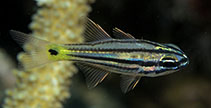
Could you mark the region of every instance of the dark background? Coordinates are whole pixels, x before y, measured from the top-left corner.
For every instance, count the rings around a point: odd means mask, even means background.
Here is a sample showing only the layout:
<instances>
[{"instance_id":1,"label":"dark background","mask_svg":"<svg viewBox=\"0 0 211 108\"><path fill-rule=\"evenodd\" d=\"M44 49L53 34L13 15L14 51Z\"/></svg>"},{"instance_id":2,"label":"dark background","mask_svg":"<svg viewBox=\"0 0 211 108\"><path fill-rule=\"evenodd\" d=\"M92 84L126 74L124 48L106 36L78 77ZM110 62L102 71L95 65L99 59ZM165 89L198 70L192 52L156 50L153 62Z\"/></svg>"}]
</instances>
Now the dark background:
<instances>
[{"instance_id":1,"label":"dark background","mask_svg":"<svg viewBox=\"0 0 211 108\"><path fill-rule=\"evenodd\" d=\"M89 15L89 17L103 28L110 34L112 34L112 28L117 27L131 34L135 37L141 39L141 38L161 43L172 43L178 45L187 55L190 59L190 64L183 70L167 76L152 78L142 78L136 88L132 91L126 94L121 93L119 85L120 80L119 75L112 75L106 78L104 82L94 89L90 90L86 88L84 77L81 72L75 75L71 89L72 97L64 102L65 108L95 108L106 108L110 107L121 108L211 108L211 30L211 0L97 0L92 6L92 11ZM1 17L0 24L1 28L0 35L0 48L2 48L15 60L18 52L23 51L11 38L8 31L12 29L28 33L30 33L28 26L31 21L31 17L39 7L36 6L36 2L32 0L9 0L4 2L0 1L0 7Z\"/></svg>"}]
</instances>

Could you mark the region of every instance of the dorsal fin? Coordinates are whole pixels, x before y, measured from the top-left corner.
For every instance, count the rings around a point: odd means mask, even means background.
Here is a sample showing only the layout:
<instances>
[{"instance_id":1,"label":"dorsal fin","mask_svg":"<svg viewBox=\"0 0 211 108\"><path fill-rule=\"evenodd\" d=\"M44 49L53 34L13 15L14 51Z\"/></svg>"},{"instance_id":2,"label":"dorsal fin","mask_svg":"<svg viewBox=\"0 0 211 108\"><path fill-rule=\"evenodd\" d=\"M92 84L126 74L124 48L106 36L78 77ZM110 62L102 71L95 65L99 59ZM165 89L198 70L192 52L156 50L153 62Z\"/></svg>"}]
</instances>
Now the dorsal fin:
<instances>
[{"instance_id":1,"label":"dorsal fin","mask_svg":"<svg viewBox=\"0 0 211 108\"><path fill-rule=\"evenodd\" d=\"M98 24L94 23L91 19L87 18L87 23L86 21L85 26L84 37L86 42L89 42L101 40L112 39L109 35L109 34L106 33Z\"/></svg>"},{"instance_id":2,"label":"dorsal fin","mask_svg":"<svg viewBox=\"0 0 211 108\"><path fill-rule=\"evenodd\" d=\"M181 50L179 47L173 44L167 43L168 44L163 44L165 45L176 49Z\"/></svg>"},{"instance_id":3,"label":"dorsal fin","mask_svg":"<svg viewBox=\"0 0 211 108\"><path fill-rule=\"evenodd\" d=\"M121 81L120 86L123 93L126 93L134 89L137 84L139 81L141 77L142 76L133 76L125 75L121 75Z\"/></svg>"},{"instance_id":4,"label":"dorsal fin","mask_svg":"<svg viewBox=\"0 0 211 108\"><path fill-rule=\"evenodd\" d=\"M91 64L78 62L76 63L81 70L84 74L86 79L86 81L88 88L93 88L97 86L98 84L102 82L109 73L108 71L107 73L107 71L100 68Z\"/></svg>"},{"instance_id":5,"label":"dorsal fin","mask_svg":"<svg viewBox=\"0 0 211 108\"><path fill-rule=\"evenodd\" d=\"M120 39L135 39L131 34L123 32L123 31L117 28L114 28L113 31L113 36L114 34L115 38Z\"/></svg>"}]
</instances>

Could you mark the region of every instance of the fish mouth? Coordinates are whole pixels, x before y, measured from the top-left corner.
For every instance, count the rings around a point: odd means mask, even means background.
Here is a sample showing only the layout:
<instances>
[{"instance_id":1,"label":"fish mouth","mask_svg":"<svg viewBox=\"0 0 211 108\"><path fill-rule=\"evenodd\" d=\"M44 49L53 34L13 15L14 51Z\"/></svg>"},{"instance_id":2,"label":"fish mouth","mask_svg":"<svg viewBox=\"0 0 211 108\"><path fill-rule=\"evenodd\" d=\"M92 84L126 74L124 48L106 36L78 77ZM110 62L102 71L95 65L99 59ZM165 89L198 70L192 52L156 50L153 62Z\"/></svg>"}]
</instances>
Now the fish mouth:
<instances>
[{"instance_id":1,"label":"fish mouth","mask_svg":"<svg viewBox=\"0 0 211 108\"><path fill-rule=\"evenodd\" d=\"M179 66L181 68L182 68L186 67L189 63L189 58L185 55L183 55L184 58L179 62L181 62Z\"/></svg>"}]
</instances>

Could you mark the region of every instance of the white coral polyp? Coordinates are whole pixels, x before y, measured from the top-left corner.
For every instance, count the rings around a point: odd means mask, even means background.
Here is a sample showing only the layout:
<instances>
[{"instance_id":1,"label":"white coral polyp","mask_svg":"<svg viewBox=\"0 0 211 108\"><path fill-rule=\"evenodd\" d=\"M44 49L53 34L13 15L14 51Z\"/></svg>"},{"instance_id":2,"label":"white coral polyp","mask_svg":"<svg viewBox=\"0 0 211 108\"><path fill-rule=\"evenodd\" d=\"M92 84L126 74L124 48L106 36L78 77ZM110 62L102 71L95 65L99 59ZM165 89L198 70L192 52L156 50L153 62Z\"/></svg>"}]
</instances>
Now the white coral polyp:
<instances>
[{"instance_id":1,"label":"white coral polyp","mask_svg":"<svg viewBox=\"0 0 211 108\"><path fill-rule=\"evenodd\" d=\"M36 1L38 6L47 5L51 4L55 1L53 0L34 0Z\"/></svg>"}]
</instances>

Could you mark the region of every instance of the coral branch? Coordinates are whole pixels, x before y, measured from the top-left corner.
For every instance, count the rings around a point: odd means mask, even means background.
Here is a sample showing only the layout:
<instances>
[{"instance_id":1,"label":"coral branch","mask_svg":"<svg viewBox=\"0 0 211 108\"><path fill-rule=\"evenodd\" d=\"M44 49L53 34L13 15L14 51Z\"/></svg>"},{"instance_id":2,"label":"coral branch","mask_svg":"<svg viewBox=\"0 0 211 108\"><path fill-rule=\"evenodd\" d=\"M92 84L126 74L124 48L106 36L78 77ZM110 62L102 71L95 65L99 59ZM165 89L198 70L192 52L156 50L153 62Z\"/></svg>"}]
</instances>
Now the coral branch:
<instances>
[{"instance_id":1,"label":"coral branch","mask_svg":"<svg viewBox=\"0 0 211 108\"><path fill-rule=\"evenodd\" d=\"M73 66L71 62L65 62L61 61L54 63L48 64L40 68L33 69L32 71L22 72L24 71L15 71L15 76L16 74L17 80L16 87L13 89L7 90L7 98L5 99L4 108L61 108L62 106L61 102L70 97L69 89L71 81L71 77L77 72L77 69ZM85 21L85 17L91 9L88 5L90 1L86 0L37 0L38 6L42 7L38 11L33 17L33 21L29 26L33 32L32 31L32 35L54 42L59 43L67 43L76 42L78 43L84 41L81 35L83 31L83 24ZM25 57L25 53L21 53L17 56L20 62L25 62L21 59ZM26 44L25 46L30 52L37 49Z\"/></svg>"}]
</instances>

